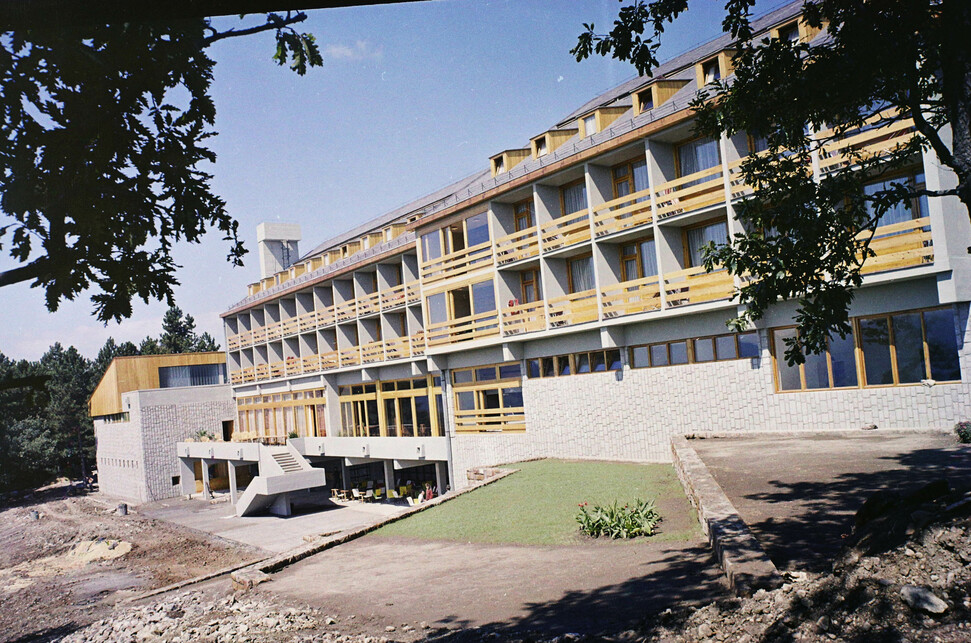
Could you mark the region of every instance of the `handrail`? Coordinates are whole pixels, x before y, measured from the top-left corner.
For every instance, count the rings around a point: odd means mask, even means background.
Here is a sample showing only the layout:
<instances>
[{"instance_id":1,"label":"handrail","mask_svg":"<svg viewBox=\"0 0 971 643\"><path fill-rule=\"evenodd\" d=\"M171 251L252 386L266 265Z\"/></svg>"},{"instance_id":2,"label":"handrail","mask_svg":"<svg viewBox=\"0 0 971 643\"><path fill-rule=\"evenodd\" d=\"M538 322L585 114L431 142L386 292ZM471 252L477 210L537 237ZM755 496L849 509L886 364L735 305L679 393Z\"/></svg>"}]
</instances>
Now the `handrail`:
<instances>
[{"instance_id":1,"label":"handrail","mask_svg":"<svg viewBox=\"0 0 971 643\"><path fill-rule=\"evenodd\" d=\"M650 311L660 310L661 306L659 277L656 275L602 287L601 298L605 317L609 318Z\"/></svg>"},{"instance_id":2,"label":"handrail","mask_svg":"<svg viewBox=\"0 0 971 643\"><path fill-rule=\"evenodd\" d=\"M503 309L503 335L507 336L536 331L545 330L546 326L545 302L541 300L512 306Z\"/></svg>"},{"instance_id":3,"label":"handrail","mask_svg":"<svg viewBox=\"0 0 971 643\"><path fill-rule=\"evenodd\" d=\"M382 295L382 291L376 291L376 292L364 295L356 299L358 314L363 316L367 314L376 313L380 311Z\"/></svg>"},{"instance_id":4,"label":"handrail","mask_svg":"<svg viewBox=\"0 0 971 643\"><path fill-rule=\"evenodd\" d=\"M664 183L654 188L657 209L656 213L659 220L685 212L724 202L724 187L720 179L722 175L722 164L717 165Z\"/></svg>"},{"instance_id":5,"label":"handrail","mask_svg":"<svg viewBox=\"0 0 971 643\"><path fill-rule=\"evenodd\" d=\"M488 311L483 313L429 325L426 329L427 342L428 346L434 346L461 341L469 341L498 334L499 330L498 323L498 311Z\"/></svg>"},{"instance_id":6,"label":"handrail","mask_svg":"<svg viewBox=\"0 0 971 643\"><path fill-rule=\"evenodd\" d=\"M495 243L496 251L496 261L500 266L518 260L538 255L539 243L536 226L532 226L523 230L498 238Z\"/></svg>"},{"instance_id":7,"label":"handrail","mask_svg":"<svg viewBox=\"0 0 971 643\"><path fill-rule=\"evenodd\" d=\"M557 327L578 324L597 320L599 315L597 303L597 294L595 288L585 291L554 297L546 300L549 307L550 327Z\"/></svg>"},{"instance_id":8,"label":"handrail","mask_svg":"<svg viewBox=\"0 0 971 643\"><path fill-rule=\"evenodd\" d=\"M333 305L334 306L336 322L343 322L355 317L357 313L357 300L353 299Z\"/></svg>"},{"instance_id":9,"label":"handrail","mask_svg":"<svg viewBox=\"0 0 971 643\"><path fill-rule=\"evenodd\" d=\"M873 234L869 242L869 248L876 255L868 258L860 270L863 275L929 264L934 262L934 249L929 216L917 219L878 227ZM856 235L857 240L864 241L871 235L867 230Z\"/></svg>"},{"instance_id":10,"label":"handrail","mask_svg":"<svg viewBox=\"0 0 971 643\"><path fill-rule=\"evenodd\" d=\"M340 350L338 352L340 366L348 366L359 365L361 362L361 353L360 346L357 346L346 349Z\"/></svg>"},{"instance_id":11,"label":"handrail","mask_svg":"<svg viewBox=\"0 0 971 643\"><path fill-rule=\"evenodd\" d=\"M383 340L379 340L363 344L360 348L361 363L371 363L384 361L384 350L385 344Z\"/></svg>"},{"instance_id":12,"label":"handrail","mask_svg":"<svg viewBox=\"0 0 971 643\"><path fill-rule=\"evenodd\" d=\"M676 306L714 301L724 299L730 299L734 294L734 278L725 270L719 270L708 273L703 266L699 266L664 274L665 297L667 306Z\"/></svg>"},{"instance_id":13,"label":"handrail","mask_svg":"<svg viewBox=\"0 0 971 643\"><path fill-rule=\"evenodd\" d=\"M457 432L501 431L506 432L525 430L525 407L509 407L510 408L462 410L455 410L454 415Z\"/></svg>"},{"instance_id":14,"label":"handrail","mask_svg":"<svg viewBox=\"0 0 971 643\"><path fill-rule=\"evenodd\" d=\"M540 229L543 251L547 252L584 242L590 239L589 220L589 211L585 208L576 212L556 218L541 225Z\"/></svg>"},{"instance_id":15,"label":"handrail","mask_svg":"<svg viewBox=\"0 0 971 643\"><path fill-rule=\"evenodd\" d=\"M649 224L654 220L650 198L651 190L649 188L611 200L594 208L594 219L595 233L598 237L627 229Z\"/></svg>"},{"instance_id":16,"label":"handrail","mask_svg":"<svg viewBox=\"0 0 971 643\"><path fill-rule=\"evenodd\" d=\"M491 240L422 263L421 268L422 277L426 283L459 276L478 268L486 266L486 262L491 262L492 250L492 244Z\"/></svg>"}]
</instances>

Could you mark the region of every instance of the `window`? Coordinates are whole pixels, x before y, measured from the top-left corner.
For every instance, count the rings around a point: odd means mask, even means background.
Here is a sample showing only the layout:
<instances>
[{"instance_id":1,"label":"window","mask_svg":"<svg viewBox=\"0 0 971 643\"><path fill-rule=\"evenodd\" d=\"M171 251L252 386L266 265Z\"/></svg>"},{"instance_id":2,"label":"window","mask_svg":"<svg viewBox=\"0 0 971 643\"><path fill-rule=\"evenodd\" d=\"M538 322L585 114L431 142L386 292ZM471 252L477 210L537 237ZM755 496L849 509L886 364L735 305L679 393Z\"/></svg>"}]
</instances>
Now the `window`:
<instances>
[{"instance_id":1,"label":"window","mask_svg":"<svg viewBox=\"0 0 971 643\"><path fill-rule=\"evenodd\" d=\"M622 164L612 168L614 198L622 197L648 188L647 168L645 160L637 160L632 162ZM649 201L649 197L644 197L637 202Z\"/></svg>"},{"instance_id":2,"label":"window","mask_svg":"<svg viewBox=\"0 0 971 643\"><path fill-rule=\"evenodd\" d=\"M490 238L487 212L483 212L466 219L465 223L466 229L467 242L468 248L489 242Z\"/></svg>"},{"instance_id":3,"label":"window","mask_svg":"<svg viewBox=\"0 0 971 643\"><path fill-rule=\"evenodd\" d=\"M473 310L472 314L476 315L496 310L496 305L493 282L490 280L473 284L471 287Z\"/></svg>"},{"instance_id":4,"label":"window","mask_svg":"<svg viewBox=\"0 0 971 643\"><path fill-rule=\"evenodd\" d=\"M592 255L585 255L567 260L568 270L568 285L569 293L574 293L583 292L594 288L594 277L593 270Z\"/></svg>"},{"instance_id":5,"label":"window","mask_svg":"<svg viewBox=\"0 0 971 643\"><path fill-rule=\"evenodd\" d=\"M565 216L587 209L587 199L585 181L581 179L561 188L561 214Z\"/></svg>"},{"instance_id":6,"label":"window","mask_svg":"<svg viewBox=\"0 0 971 643\"><path fill-rule=\"evenodd\" d=\"M721 74L718 59L716 58L702 64L702 70L703 82L706 84L712 83L721 79Z\"/></svg>"},{"instance_id":7,"label":"window","mask_svg":"<svg viewBox=\"0 0 971 643\"><path fill-rule=\"evenodd\" d=\"M527 360L527 376L532 379L539 378L545 378L621 370L622 366L620 349L607 349L545 358L535 358Z\"/></svg>"},{"instance_id":8,"label":"window","mask_svg":"<svg viewBox=\"0 0 971 643\"><path fill-rule=\"evenodd\" d=\"M441 414L432 413L430 396L434 396L438 406L442 394L439 381L430 376L415 379L392 380L364 386L359 385L343 386L339 389L342 419L342 436L427 437L441 435L442 419Z\"/></svg>"},{"instance_id":9,"label":"window","mask_svg":"<svg viewBox=\"0 0 971 643\"><path fill-rule=\"evenodd\" d=\"M593 134L597 132L596 119L596 114L592 114L587 116L582 119L583 131L585 137L591 136Z\"/></svg>"},{"instance_id":10,"label":"window","mask_svg":"<svg viewBox=\"0 0 971 643\"><path fill-rule=\"evenodd\" d=\"M430 324L435 324L444 322L448 320L448 314L446 304L446 293L437 293L427 297L427 308Z\"/></svg>"},{"instance_id":11,"label":"window","mask_svg":"<svg viewBox=\"0 0 971 643\"><path fill-rule=\"evenodd\" d=\"M654 108L653 92L651 87L649 87L637 93L637 97L641 113L648 111Z\"/></svg>"},{"instance_id":12,"label":"window","mask_svg":"<svg viewBox=\"0 0 971 643\"><path fill-rule=\"evenodd\" d=\"M422 258L425 262L440 258L442 255L441 235L439 230L435 230L421 235Z\"/></svg>"},{"instance_id":13,"label":"window","mask_svg":"<svg viewBox=\"0 0 971 643\"><path fill-rule=\"evenodd\" d=\"M862 318L857 322L862 356L864 385L871 386L913 384L925 379L933 379L939 381L958 381L961 377L953 313L951 309L935 309Z\"/></svg>"},{"instance_id":14,"label":"window","mask_svg":"<svg viewBox=\"0 0 971 643\"><path fill-rule=\"evenodd\" d=\"M521 368L518 362L505 363L454 370L452 374L454 387L456 432L478 432L521 431L525 430L525 418L521 385L522 379Z\"/></svg>"},{"instance_id":15,"label":"window","mask_svg":"<svg viewBox=\"0 0 971 643\"><path fill-rule=\"evenodd\" d=\"M723 220L707 223L686 229L684 237L685 245L685 268L703 266L704 254L704 249L711 243L722 246L728 242L728 233L727 222Z\"/></svg>"},{"instance_id":16,"label":"window","mask_svg":"<svg viewBox=\"0 0 971 643\"><path fill-rule=\"evenodd\" d=\"M535 142L536 152L536 156L542 156L548 153L548 149L546 137L539 138Z\"/></svg>"},{"instance_id":17,"label":"window","mask_svg":"<svg viewBox=\"0 0 971 643\"><path fill-rule=\"evenodd\" d=\"M655 242L653 238L649 238L621 245L621 281L626 282L658 275Z\"/></svg>"},{"instance_id":18,"label":"window","mask_svg":"<svg viewBox=\"0 0 971 643\"><path fill-rule=\"evenodd\" d=\"M928 216L927 196L921 196L910 201L899 202L881 215L877 223L878 227L901 223ZM924 173L920 172L913 172L904 175L871 183L864 186L864 196L871 198L877 193L891 189L895 185L902 185L912 189L923 189L925 185ZM872 203L868 201L866 206L870 216L876 216Z\"/></svg>"},{"instance_id":19,"label":"window","mask_svg":"<svg viewBox=\"0 0 971 643\"><path fill-rule=\"evenodd\" d=\"M499 174L505 172L505 166L504 157L500 156L494 160L495 170L495 174Z\"/></svg>"},{"instance_id":20,"label":"window","mask_svg":"<svg viewBox=\"0 0 971 643\"><path fill-rule=\"evenodd\" d=\"M158 371L160 388L214 385L226 383L226 369L225 364L204 364L198 365L159 367Z\"/></svg>"},{"instance_id":21,"label":"window","mask_svg":"<svg viewBox=\"0 0 971 643\"><path fill-rule=\"evenodd\" d=\"M531 200L527 200L514 204L515 228L517 232L529 229L535 225L533 210L533 204Z\"/></svg>"},{"instance_id":22,"label":"window","mask_svg":"<svg viewBox=\"0 0 971 643\"><path fill-rule=\"evenodd\" d=\"M675 149L678 174L679 178L721 165L720 146L716 139L705 137L692 140L678 145ZM692 185L688 183L685 187Z\"/></svg>"},{"instance_id":23,"label":"window","mask_svg":"<svg viewBox=\"0 0 971 643\"><path fill-rule=\"evenodd\" d=\"M759 342L757 332L749 331L744 333L730 334L659 343L632 347L629 353L632 368L642 368L751 358L759 356Z\"/></svg>"},{"instance_id":24,"label":"window","mask_svg":"<svg viewBox=\"0 0 971 643\"><path fill-rule=\"evenodd\" d=\"M799 33L798 22L793 22L778 28L778 34L779 40L794 44L799 42Z\"/></svg>"},{"instance_id":25,"label":"window","mask_svg":"<svg viewBox=\"0 0 971 643\"><path fill-rule=\"evenodd\" d=\"M285 442L290 432L295 430L300 437L322 437L326 435L325 388L284 394L243 397L237 399L237 418L235 423L229 422L233 441L246 441L257 440L280 443Z\"/></svg>"},{"instance_id":26,"label":"window","mask_svg":"<svg viewBox=\"0 0 971 643\"><path fill-rule=\"evenodd\" d=\"M527 303L539 301L542 297L542 292L540 282L539 273L536 269L520 272L521 292L521 303Z\"/></svg>"},{"instance_id":27,"label":"window","mask_svg":"<svg viewBox=\"0 0 971 643\"><path fill-rule=\"evenodd\" d=\"M121 413L105 415L99 418L106 424L110 424L130 421L130 412L121 412Z\"/></svg>"}]
</instances>

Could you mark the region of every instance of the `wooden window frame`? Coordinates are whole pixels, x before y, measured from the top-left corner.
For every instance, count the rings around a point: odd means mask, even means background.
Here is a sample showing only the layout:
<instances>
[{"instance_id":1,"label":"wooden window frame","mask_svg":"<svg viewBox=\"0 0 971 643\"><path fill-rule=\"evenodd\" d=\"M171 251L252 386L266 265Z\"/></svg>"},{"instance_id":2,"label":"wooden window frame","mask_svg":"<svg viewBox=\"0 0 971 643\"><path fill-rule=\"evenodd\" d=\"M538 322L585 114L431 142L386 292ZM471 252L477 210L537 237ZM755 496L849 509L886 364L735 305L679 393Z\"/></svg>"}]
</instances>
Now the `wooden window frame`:
<instances>
[{"instance_id":1,"label":"wooden window frame","mask_svg":"<svg viewBox=\"0 0 971 643\"><path fill-rule=\"evenodd\" d=\"M682 174L680 164L681 148L687 145L703 139L709 139L718 144L718 156L719 158L718 165L723 165L724 163L722 156L721 146L718 139L715 139L709 136L699 135L676 142L673 146L675 169L675 179L682 178ZM705 170L698 170L699 172Z\"/></svg>"},{"instance_id":2,"label":"wooden window frame","mask_svg":"<svg viewBox=\"0 0 971 643\"><path fill-rule=\"evenodd\" d=\"M513 204L514 220L515 231L520 232L536 226L535 219L534 205L532 199L528 199ZM525 226L521 226L521 221L527 218L533 222ZM520 208L524 208L525 212L521 211Z\"/></svg>"},{"instance_id":3,"label":"wooden window frame","mask_svg":"<svg viewBox=\"0 0 971 643\"><path fill-rule=\"evenodd\" d=\"M661 368L671 366L683 366L693 364L704 364L752 359L752 356L742 356L739 347L739 339L740 335L754 334L758 337L758 331L753 330L736 333L724 333L685 338L642 344L633 345L628 347L628 362L632 368ZM735 346L735 357L718 359L717 348L716 340L722 337L733 337ZM714 359L703 361L696 360L694 344L699 340L711 340L712 344ZM671 344L686 342L687 361L683 363L671 364ZM651 348L664 345L668 363L655 365L652 357ZM647 349L648 366L634 366L633 351L642 348Z\"/></svg>"},{"instance_id":4,"label":"wooden window frame","mask_svg":"<svg viewBox=\"0 0 971 643\"><path fill-rule=\"evenodd\" d=\"M577 185L585 184L585 177L580 178L566 183L559 187L560 208L561 218L573 215L583 211L584 209L589 210L589 195L585 193L585 201L587 201L585 208L582 208L573 212L567 213L565 207L565 191L570 188Z\"/></svg>"},{"instance_id":5,"label":"wooden window frame","mask_svg":"<svg viewBox=\"0 0 971 643\"><path fill-rule=\"evenodd\" d=\"M832 385L834 381L831 351L827 340L826 358L828 386L817 388L806 388L805 363L799 364L800 389L783 390L781 386L781 374L778 367L778 360L781 356L777 356L775 336L777 332L798 328L794 325L770 328L769 341L769 346L773 371L773 380L776 393L795 393L834 390L849 390L862 388L861 370L862 362L861 346L859 342L859 330L855 321L851 324L852 329L854 352L854 364L857 374L857 384L852 386L836 387Z\"/></svg>"},{"instance_id":6,"label":"wooden window frame","mask_svg":"<svg viewBox=\"0 0 971 643\"><path fill-rule=\"evenodd\" d=\"M521 297L520 302L521 304L538 302L542 300L542 295L540 289L540 283L539 270L534 268L520 272L520 293ZM531 300L527 299L526 294L526 285L532 285L534 292L535 298ZM525 277L529 275L528 279Z\"/></svg>"},{"instance_id":7,"label":"wooden window frame","mask_svg":"<svg viewBox=\"0 0 971 643\"><path fill-rule=\"evenodd\" d=\"M628 183L629 187L629 194L633 194L638 191L634 178L634 164L644 162L646 167L647 159L633 159L615 165L610 168L613 193L614 200L620 197L618 185L622 183ZM615 170L622 167L627 169L627 176L621 179L617 179L615 175ZM646 186L640 190L646 189Z\"/></svg>"},{"instance_id":8,"label":"wooden window frame","mask_svg":"<svg viewBox=\"0 0 971 643\"><path fill-rule=\"evenodd\" d=\"M899 315L918 314L920 319L924 372L924 379L930 379L932 373L924 312L947 310L953 310L946 306L934 306L923 308L870 315L866 315L853 318L853 329L856 340L855 344L857 353L858 387L873 389L895 387L920 386L922 382L900 382L900 376L898 368L895 334L892 318ZM890 356L893 384L869 384L866 380L865 358L863 353L862 338L860 327L861 322L873 319L886 319L888 327ZM938 382L942 384L961 383L961 379Z\"/></svg>"},{"instance_id":9,"label":"wooden window frame","mask_svg":"<svg viewBox=\"0 0 971 643\"><path fill-rule=\"evenodd\" d=\"M730 240L730 232L727 215L719 215L714 217L681 227L681 235L683 255L683 261L684 269L695 267L691 262L690 249L688 242L688 231L709 226L716 223L724 223L726 228L726 232Z\"/></svg>"},{"instance_id":10,"label":"wooden window frame","mask_svg":"<svg viewBox=\"0 0 971 643\"><path fill-rule=\"evenodd\" d=\"M584 259L590 259L591 263L591 270L593 270L593 266L592 251L567 258L566 263L568 282L568 286L569 294L574 294L577 292L574 288L572 271L571 266L572 262ZM584 290L579 292L585 292Z\"/></svg>"}]
</instances>

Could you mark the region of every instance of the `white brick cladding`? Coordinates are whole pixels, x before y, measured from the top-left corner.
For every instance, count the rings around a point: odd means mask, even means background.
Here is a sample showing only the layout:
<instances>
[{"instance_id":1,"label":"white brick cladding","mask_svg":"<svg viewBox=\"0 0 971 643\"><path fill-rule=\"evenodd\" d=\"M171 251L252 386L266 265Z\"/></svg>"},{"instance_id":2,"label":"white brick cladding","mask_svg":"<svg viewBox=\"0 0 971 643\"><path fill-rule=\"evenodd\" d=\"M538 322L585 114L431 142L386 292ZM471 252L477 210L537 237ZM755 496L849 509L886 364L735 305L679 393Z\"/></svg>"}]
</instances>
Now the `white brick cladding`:
<instances>
[{"instance_id":1,"label":"white brick cladding","mask_svg":"<svg viewBox=\"0 0 971 643\"><path fill-rule=\"evenodd\" d=\"M229 385L221 385L137 391L122 395L122 405L130 414L130 422L109 424L95 419L99 482L99 489L107 495L136 503L149 502L179 495L180 487L172 484L172 478L180 474L176 443L204 429L218 437L224 421L235 417L235 406Z\"/></svg>"},{"instance_id":2,"label":"white brick cladding","mask_svg":"<svg viewBox=\"0 0 971 643\"><path fill-rule=\"evenodd\" d=\"M775 393L767 331L760 331L761 357L756 359L641 369L624 367L623 371L522 381L526 416L526 433L457 435L452 442L454 470L458 487L466 485L465 470L474 466L489 466L530 458L547 457L670 462L670 436L692 432L813 431L852 429L873 423L882 428L950 428L957 421L971 417L971 330L968 326L967 305L955 307L963 382L954 384L782 393Z\"/></svg>"}]
</instances>

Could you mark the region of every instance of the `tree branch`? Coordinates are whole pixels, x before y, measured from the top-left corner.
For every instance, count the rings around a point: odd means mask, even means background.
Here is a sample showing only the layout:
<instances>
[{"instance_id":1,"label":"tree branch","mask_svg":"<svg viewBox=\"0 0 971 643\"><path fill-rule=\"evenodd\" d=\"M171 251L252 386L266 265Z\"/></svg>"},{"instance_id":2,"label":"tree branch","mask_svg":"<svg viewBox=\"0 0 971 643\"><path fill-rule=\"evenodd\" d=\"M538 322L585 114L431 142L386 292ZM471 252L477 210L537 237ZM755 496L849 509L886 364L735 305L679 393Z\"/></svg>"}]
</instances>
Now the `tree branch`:
<instances>
[{"instance_id":1,"label":"tree branch","mask_svg":"<svg viewBox=\"0 0 971 643\"><path fill-rule=\"evenodd\" d=\"M250 35L267 31L276 30L302 22L308 18L306 14L302 12L292 15L288 12L287 16L283 18L276 14L268 14L266 23L245 29L230 29L224 32L214 32L212 36L205 38L203 42L206 47L217 41L227 38Z\"/></svg>"},{"instance_id":2,"label":"tree branch","mask_svg":"<svg viewBox=\"0 0 971 643\"><path fill-rule=\"evenodd\" d=\"M42 276L46 273L49 260L47 257L41 257L28 264L5 271L0 272L0 287L6 286L38 278Z\"/></svg>"}]
</instances>

